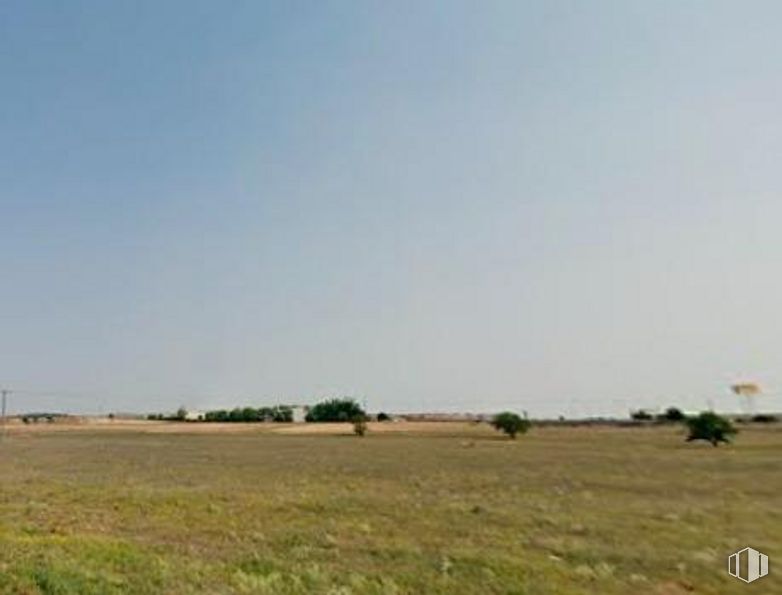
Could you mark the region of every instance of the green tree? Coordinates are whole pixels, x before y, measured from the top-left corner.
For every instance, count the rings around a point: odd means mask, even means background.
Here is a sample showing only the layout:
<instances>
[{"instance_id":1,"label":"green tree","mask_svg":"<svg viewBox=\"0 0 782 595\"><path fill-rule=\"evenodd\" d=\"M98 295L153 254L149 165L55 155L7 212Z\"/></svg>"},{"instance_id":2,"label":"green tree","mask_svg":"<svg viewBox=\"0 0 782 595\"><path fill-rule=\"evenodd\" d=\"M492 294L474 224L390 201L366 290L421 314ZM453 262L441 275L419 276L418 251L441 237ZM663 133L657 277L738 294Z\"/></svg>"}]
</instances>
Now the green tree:
<instances>
[{"instance_id":1,"label":"green tree","mask_svg":"<svg viewBox=\"0 0 782 595\"><path fill-rule=\"evenodd\" d=\"M229 417L229 413L225 410L214 410L206 412L205 417L205 421L210 422L223 422L228 421Z\"/></svg>"},{"instance_id":2,"label":"green tree","mask_svg":"<svg viewBox=\"0 0 782 595\"><path fill-rule=\"evenodd\" d=\"M491 423L494 428L507 434L511 439L515 439L517 434L522 433L526 433L529 429L531 425L528 419L522 417L515 413L506 411L498 414L494 417Z\"/></svg>"},{"instance_id":3,"label":"green tree","mask_svg":"<svg viewBox=\"0 0 782 595\"><path fill-rule=\"evenodd\" d=\"M687 441L700 440L708 440L714 447L718 446L720 442L728 443L733 435L737 433L736 429L728 419L713 412L708 411L702 413L697 416L689 418L686 422L689 430Z\"/></svg>"},{"instance_id":4,"label":"green tree","mask_svg":"<svg viewBox=\"0 0 782 595\"><path fill-rule=\"evenodd\" d=\"M365 415L365 413L355 400L347 398L341 399L332 399L321 402L312 407L306 417L306 421L311 422L348 422L358 415Z\"/></svg>"},{"instance_id":5,"label":"green tree","mask_svg":"<svg viewBox=\"0 0 782 595\"><path fill-rule=\"evenodd\" d=\"M285 423L289 423L293 421L293 411L292 407L285 405L279 405L272 408L272 420L275 422Z\"/></svg>"},{"instance_id":6,"label":"green tree","mask_svg":"<svg viewBox=\"0 0 782 595\"><path fill-rule=\"evenodd\" d=\"M770 414L758 414L751 417L751 421L755 423L774 423L780 420L777 416Z\"/></svg>"},{"instance_id":7,"label":"green tree","mask_svg":"<svg viewBox=\"0 0 782 595\"><path fill-rule=\"evenodd\" d=\"M681 410L675 407L668 407L664 413L658 416L658 420L665 422L677 423L685 420L686 416Z\"/></svg>"},{"instance_id":8,"label":"green tree","mask_svg":"<svg viewBox=\"0 0 782 595\"><path fill-rule=\"evenodd\" d=\"M244 407L242 410L241 419L245 422L251 422L262 421L263 418L261 416L259 410L252 407Z\"/></svg>"}]
</instances>

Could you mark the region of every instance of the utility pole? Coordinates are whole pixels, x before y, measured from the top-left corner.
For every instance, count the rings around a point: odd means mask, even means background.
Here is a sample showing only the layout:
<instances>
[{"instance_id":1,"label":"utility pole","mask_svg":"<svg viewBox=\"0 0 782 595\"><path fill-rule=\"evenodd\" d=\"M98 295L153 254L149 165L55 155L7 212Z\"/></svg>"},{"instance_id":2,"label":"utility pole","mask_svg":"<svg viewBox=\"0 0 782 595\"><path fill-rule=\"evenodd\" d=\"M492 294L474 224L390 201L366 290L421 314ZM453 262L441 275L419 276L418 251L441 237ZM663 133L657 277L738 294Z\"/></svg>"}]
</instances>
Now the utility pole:
<instances>
[{"instance_id":1,"label":"utility pole","mask_svg":"<svg viewBox=\"0 0 782 595\"><path fill-rule=\"evenodd\" d=\"M6 434L6 427L7 419L6 421L7 401L7 397L11 391L7 389L1 389L0 393L2 397L2 403L1 407L2 411L2 432L0 435L0 440L4 439Z\"/></svg>"}]
</instances>

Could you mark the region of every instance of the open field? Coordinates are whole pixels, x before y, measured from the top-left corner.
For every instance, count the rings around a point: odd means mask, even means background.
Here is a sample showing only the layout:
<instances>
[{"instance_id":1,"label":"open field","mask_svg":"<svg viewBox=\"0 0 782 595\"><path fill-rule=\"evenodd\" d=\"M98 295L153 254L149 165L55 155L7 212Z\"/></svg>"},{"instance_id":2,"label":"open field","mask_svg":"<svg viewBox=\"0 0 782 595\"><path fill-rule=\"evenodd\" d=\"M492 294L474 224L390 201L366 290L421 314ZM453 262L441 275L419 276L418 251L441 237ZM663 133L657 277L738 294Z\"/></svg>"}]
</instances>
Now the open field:
<instances>
[{"instance_id":1,"label":"open field","mask_svg":"<svg viewBox=\"0 0 782 595\"><path fill-rule=\"evenodd\" d=\"M775 568L782 555L782 429L778 426L744 428L733 447L684 444L680 428L541 428L515 441L505 440L482 424L398 424L372 425L366 438L351 437L347 426L232 425L228 433L213 425L122 423L104 425L12 427L0 447L0 591L18 593L482 593L577 594L782 593L782 575ZM726 555L749 544L769 555L772 574L749 587L726 575Z\"/></svg>"},{"instance_id":2,"label":"open field","mask_svg":"<svg viewBox=\"0 0 782 595\"><path fill-rule=\"evenodd\" d=\"M143 433L210 434L241 433L273 433L307 435L315 434L324 435L353 435L352 423L310 423L288 424L284 423L186 422L131 420L109 420L105 418L88 419L76 418L76 422L69 420L50 423L43 422L26 425L17 420L7 425L7 432L13 435L23 435L28 433L75 432L104 432L131 431ZM373 423L368 424L372 433L390 434L405 434L460 433L473 424L446 422L403 422Z\"/></svg>"}]
</instances>

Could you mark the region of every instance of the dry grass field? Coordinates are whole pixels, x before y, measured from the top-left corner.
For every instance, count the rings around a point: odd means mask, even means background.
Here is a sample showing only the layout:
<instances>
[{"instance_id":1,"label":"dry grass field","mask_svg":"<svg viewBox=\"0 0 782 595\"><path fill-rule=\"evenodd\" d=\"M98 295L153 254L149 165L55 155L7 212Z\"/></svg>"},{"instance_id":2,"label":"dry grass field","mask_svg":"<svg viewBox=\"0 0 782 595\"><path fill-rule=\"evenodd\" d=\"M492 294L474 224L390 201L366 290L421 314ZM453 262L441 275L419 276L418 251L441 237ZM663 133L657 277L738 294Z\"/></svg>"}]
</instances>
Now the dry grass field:
<instances>
[{"instance_id":1,"label":"dry grass field","mask_svg":"<svg viewBox=\"0 0 782 595\"><path fill-rule=\"evenodd\" d=\"M681 428L540 428L514 442L503 438L482 424L372 424L367 438L353 437L346 426L205 425L119 422L115 424L12 426L0 448L0 591L10 593L392 593L665 594L782 593L782 573L775 572L782 555L782 427L745 427L734 445L720 448L684 443ZM772 574L749 587L726 575L726 555L749 544L769 555Z\"/></svg>"}]
</instances>

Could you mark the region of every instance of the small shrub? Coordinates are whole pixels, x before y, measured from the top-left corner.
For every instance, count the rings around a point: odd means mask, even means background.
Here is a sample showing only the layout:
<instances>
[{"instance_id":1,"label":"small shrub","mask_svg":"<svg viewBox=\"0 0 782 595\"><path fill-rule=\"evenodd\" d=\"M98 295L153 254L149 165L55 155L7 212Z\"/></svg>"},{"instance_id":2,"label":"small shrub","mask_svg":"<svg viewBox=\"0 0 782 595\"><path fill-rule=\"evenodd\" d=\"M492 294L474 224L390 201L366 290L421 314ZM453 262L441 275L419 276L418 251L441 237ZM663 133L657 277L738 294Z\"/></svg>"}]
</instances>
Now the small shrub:
<instances>
[{"instance_id":1,"label":"small shrub","mask_svg":"<svg viewBox=\"0 0 782 595\"><path fill-rule=\"evenodd\" d=\"M689 429L689 434L686 441L701 440L708 440L714 447L718 446L720 442L728 443L733 435L737 433L736 429L728 419L713 412L703 412L697 416L689 418L686 423Z\"/></svg>"},{"instance_id":2,"label":"small shrub","mask_svg":"<svg viewBox=\"0 0 782 595\"><path fill-rule=\"evenodd\" d=\"M524 418L513 412L503 412L496 415L491 422L494 428L508 435L511 439L515 439L517 434L522 433L526 433L531 425L528 419Z\"/></svg>"},{"instance_id":3,"label":"small shrub","mask_svg":"<svg viewBox=\"0 0 782 595\"><path fill-rule=\"evenodd\" d=\"M354 416L351 420L353 425L354 433L358 436L365 436L367 429L367 416L362 413Z\"/></svg>"},{"instance_id":4,"label":"small shrub","mask_svg":"<svg viewBox=\"0 0 782 595\"><path fill-rule=\"evenodd\" d=\"M780 420L776 415L766 414L758 414L751 417L751 421L755 423L775 423Z\"/></svg>"},{"instance_id":5,"label":"small shrub","mask_svg":"<svg viewBox=\"0 0 782 595\"><path fill-rule=\"evenodd\" d=\"M381 422L390 421L392 417L388 414L384 412L380 412L377 416L377 421Z\"/></svg>"},{"instance_id":6,"label":"small shrub","mask_svg":"<svg viewBox=\"0 0 782 595\"><path fill-rule=\"evenodd\" d=\"M648 421L653 419L653 415L649 412L643 409L640 409L635 411L631 411L630 416L632 420L639 421Z\"/></svg>"}]
</instances>

